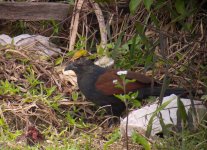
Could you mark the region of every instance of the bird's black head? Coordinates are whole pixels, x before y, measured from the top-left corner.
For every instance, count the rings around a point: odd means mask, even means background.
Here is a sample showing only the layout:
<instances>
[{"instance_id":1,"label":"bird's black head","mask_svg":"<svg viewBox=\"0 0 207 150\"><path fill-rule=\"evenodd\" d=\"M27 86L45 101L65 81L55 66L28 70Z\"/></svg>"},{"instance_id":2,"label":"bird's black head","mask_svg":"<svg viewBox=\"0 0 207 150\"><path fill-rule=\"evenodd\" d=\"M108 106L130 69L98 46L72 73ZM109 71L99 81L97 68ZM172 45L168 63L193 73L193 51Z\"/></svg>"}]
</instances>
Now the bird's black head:
<instances>
[{"instance_id":1,"label":"bird's black head","mask_svg":"<svg viewBox=\"0 0 207 150\"><path fill-rule=\"evenodd\" d=\"M72 70L76 73L81 73L88 70L90 66L94 66L94 63L92 61L85 58L82 58L80 59L70 63L65 69L65 71L70 70Z\"/></svg>"}]
</instances>

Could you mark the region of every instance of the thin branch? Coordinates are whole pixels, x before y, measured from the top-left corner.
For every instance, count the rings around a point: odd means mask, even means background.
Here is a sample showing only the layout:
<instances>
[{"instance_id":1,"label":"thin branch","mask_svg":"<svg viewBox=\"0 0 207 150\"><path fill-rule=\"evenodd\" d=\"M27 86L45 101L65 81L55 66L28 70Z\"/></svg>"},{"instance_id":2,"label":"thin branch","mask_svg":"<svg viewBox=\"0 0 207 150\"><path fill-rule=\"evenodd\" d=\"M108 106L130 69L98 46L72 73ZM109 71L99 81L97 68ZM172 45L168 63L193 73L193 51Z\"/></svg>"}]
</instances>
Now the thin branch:
<instances>
[{"instance_id":1,"label":"thin branch","mask_svg":"<svg viewBox=\"0 0 207 150\"><path fill-rule=\"evenodd\" d=\"M76 39L78 28L79 21L80 11L83 5L84 0L77 0L75 4L74 10L73 12L73 16L71 22L70 30L70 34L69 38L70 40L69 47L69 51L73 50L74 48L74 44L75 46Z\"/></svg>"},{"instance_id":2,"label":"thin branch","mask_svg":"<svg viewBox=\"0 0 207 150\"><path fill-rule=\"evenodd\" d=\"M107 31L105 22L103 14L101 9L97 3L92 0L91 1L91 3L94 9L99 25L99 27L101 38L101 44L102 48L106 49L104 48L106 48L107 40Z\"/></svg>"}]
</instances>

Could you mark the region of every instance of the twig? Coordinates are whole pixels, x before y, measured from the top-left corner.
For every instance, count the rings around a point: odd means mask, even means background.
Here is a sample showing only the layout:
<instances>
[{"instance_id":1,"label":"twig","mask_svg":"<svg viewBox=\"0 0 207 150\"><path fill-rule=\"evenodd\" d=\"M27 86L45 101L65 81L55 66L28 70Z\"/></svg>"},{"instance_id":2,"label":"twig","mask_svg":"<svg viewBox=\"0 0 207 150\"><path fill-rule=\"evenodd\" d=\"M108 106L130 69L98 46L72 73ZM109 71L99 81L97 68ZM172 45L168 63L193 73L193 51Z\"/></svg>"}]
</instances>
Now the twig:
<instances>
[{"instance_id":1,"label":"twig","mask_svg":"<svg viewBox=\"0 0 207 150\"><path fill-rule=\"evenodd\" d=\"M101 45L104 50L106 48L107 40L107 33L106 26L103 14L101 9L97 3L92 0L91 1L91 3L94 9L99 25L100 32L101 38Z\"/></svg>"},{"instance_id":2,"label":"twig","mask_svg":"<svg viewBox=\"0 0 207 150\"><path fill-rule=\"evenodd\" d=\"M80 11L82 7L84 0L76 0L75 6L74 8L73 15L70 28L70 34L69 38L70 40L69 47L69 51L73 50L74 48L75 43L77 34L79 21Z\"/></svg>"},{"instance_id":3,"label":"twig","mask_svg":"<svg viewBox=\"0 0 207 150\"><path fill-rule=\"evenodd\" d=\"M127 113L126 120L126 125L125 129L126 127L126 132L125 136L126 140L126 149L129 150L128 136L128 123L129 117L128 116L129 112L128 105L128 101L126 100L126 96L123 98L125 98L124 103L125 101L126 109L126 115ZM123 80L123 87L124 95L126 95L126 82L127 81Z\"/></svg>"}]
</instances>

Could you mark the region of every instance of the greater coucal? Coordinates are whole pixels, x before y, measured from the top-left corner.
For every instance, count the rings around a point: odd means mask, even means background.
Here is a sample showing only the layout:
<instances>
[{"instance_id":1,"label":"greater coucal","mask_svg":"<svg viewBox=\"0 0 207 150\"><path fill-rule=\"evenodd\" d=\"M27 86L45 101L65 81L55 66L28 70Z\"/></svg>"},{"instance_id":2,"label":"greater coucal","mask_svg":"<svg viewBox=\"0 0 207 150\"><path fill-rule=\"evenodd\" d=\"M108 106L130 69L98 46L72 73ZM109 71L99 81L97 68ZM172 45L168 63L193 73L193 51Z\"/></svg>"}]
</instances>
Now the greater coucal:
<instances>
[{"instance_id":1,"label":"greater coucal","mask_svg":"<svg viewBox=\"0 0 207 150\"><path fill-rule=\"evenodd\" d=\"M120 116L125 109L125 103L113 95L116 94L124 94L124 93L123 89L117 87L114 83L116 81L120 83L122 82L120 76L116 73L121 70L114 70L106 68L103 68L94 64L92 61L85 59L80 59L73 62L66 67L65 70L72 70L76 73L77 77L78 84L80 91L84 94L86 98L94 103L99 106L105 106L107 105L112 107L106 107L106 109L108 113L112 112L114 116ZM137 72L127 71L126 78L127 79L135 79L135 82L129 83L127 84L125 90L126 88L125 93L137 91L139 91L138 98L138 99L142 99L147 97L150 96L159 96L160 94L161 89L161 85L157 83L155 83L155 88L154 86L152 90L151 88L151 84L152 80L150 77L144 75ZM173 93L176 94L180 94L184 93L185 89L176 88L172 88L170 89L166 89L164 96L169 95Z\"/></svg>"}]
</instances>

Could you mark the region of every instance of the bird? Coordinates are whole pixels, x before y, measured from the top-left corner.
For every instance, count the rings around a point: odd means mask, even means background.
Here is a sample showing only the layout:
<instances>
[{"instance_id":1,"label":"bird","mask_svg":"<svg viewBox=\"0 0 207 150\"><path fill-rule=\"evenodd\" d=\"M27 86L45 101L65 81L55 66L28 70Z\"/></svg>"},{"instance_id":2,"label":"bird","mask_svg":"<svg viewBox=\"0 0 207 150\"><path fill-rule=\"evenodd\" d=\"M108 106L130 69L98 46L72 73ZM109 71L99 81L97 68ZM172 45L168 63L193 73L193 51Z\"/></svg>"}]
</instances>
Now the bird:
<instances>
[{"instance_id":1,"label":"bird","mask_svg":"<svg viewBox=\"0 0 207 150\"><path fill-rule=\"evenodd\" d=\"M126 107L125 103L115 96L115 94L126 94L130 92L134 92L138 91L138 95L137 99L141 100L150 96L159 96L161 91L162 85L156 82L155 83L153 88L151 88L152 78L138 72L114 69L104 68L94 64L91 60L85 58L79 59L74 61L70 63L65 67L65 71L69 70L73 70L77 76L77 81L79 89L86 98L88 100L94 103L95 105L105 107L106 112L114 116L120 117L123 113L125 111ZM115 83L122 83L122 80L120 76L121 73L125 74L125 78L130 80L134 80L134 82L127 83L125 87L125 91L122 89L117 87ZM165 90L164 96L172 94L181 94L185 92L185 90L181 88L170 88Z\"/></svg>"}]
</instances>

